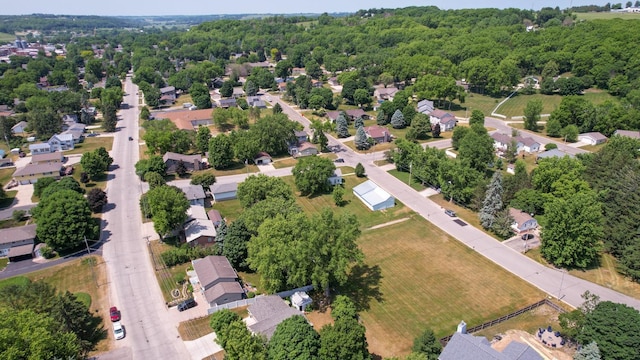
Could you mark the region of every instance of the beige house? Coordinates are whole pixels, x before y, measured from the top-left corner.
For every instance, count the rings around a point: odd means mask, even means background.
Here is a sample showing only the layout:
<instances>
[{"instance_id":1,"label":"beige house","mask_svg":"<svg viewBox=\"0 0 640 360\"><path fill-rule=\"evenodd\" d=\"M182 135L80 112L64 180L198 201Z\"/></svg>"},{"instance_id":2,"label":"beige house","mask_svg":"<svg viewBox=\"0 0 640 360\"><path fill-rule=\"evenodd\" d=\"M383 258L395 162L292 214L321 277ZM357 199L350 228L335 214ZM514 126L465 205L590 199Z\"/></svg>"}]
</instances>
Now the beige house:
<instances>
[{"instance_id":1,"label":"beige house","mask_svg":"<svg viewBox=\"0 0 640 360\"><path fill-rule=\"evenodd\" d=\"M25 256L32 254L36 235L36 225L34 224L29 225L4 229L0 229L0 257L4 257L13 258Z\"/></svg>"},{"instance_id":2,"label":"beige house","mask_svg":"<svg viewBox=\"0 0 640 360\"><path fill-rule=\"evenodd\" d=\"M211 307L224 304L230 302L240 300L244 297L244 291L239 283L237 274L226 257L222 256L208 256L204 258L191 261L197 278L189 280L193 283L199 284L201 292Z\"/></svg>"},{"instance_id":3,"label":"beige house","mask_svg":"<svg viewBox=\"0 0 640 360\"><path fill-rule=\"evenodd\" d=\"M34 164L32 163L28 164L22 168L16 170L13 175L14 179L23 185L27 184L31 184L35 183L39 179L45 177L52 177L58 179L61 177L60 172L63 164L54 162L50 163Z\"/></svg>"}]
</instances>

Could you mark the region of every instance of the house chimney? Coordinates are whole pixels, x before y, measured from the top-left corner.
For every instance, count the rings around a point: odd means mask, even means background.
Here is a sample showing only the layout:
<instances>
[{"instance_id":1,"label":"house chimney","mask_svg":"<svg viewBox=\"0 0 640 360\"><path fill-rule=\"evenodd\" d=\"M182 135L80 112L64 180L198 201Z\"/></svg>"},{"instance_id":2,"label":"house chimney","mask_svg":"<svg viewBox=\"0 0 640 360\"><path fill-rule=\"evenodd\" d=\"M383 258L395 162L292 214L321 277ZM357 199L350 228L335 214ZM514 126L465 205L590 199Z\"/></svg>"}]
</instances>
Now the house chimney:
<instances>
[{"instance_id":1,"label":"house chimney","mask_svg":"<svg viewBox=\"0 0 640 360\"><path fill-rule=\"evenodd\" d=\"M457 328L457 332L462 334L466 334L467 332L467 324L463 321L462 321L458 324Z\"/></svg>"}]
</instances>

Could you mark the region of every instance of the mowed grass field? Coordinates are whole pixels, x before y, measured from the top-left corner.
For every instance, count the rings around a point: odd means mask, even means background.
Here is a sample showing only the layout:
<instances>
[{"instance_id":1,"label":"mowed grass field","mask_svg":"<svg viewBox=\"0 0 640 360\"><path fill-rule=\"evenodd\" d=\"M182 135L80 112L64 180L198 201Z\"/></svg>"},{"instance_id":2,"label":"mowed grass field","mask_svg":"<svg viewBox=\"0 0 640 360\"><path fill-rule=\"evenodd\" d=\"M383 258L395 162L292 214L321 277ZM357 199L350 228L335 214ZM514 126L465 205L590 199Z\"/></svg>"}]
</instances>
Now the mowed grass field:
<instances>
[{"instance_id":1,"label":"mowed grass field","mask_svg":"<svg viewBox=\"0 0 640 360\"><path fill-rule=\"evenodd\" d=\"M640 13L626 13L604 12L590 12L588 13L574 13L577 17L578 20L606 20L615 19L636 20L640 20Z\"/></svg>"},{"instance_id":2,"label":"mowed grass field","mask_svg":"<svg viewBox=\"0 0 640 360\"><path fill-rule=\"evenodd\" d=\"M0 32L0 42L4 44L4 43L13 42L16 38L17 37L13 34L6 33Z\"/></svg>"},{"instance_id":3,"label":"mowed grass field","mask_svg":"<svg viewBox=\"0 0 640 360\"><path fill-rule=\"evenodd\" d=\"M360 283L352 283L358 304L366 309L360 313L367 330L367 337L370 351L383 357L398 356L408 354L414 338L428 327L433 329L437 337L443 337L454 332L458 323L463 319L471 327L506 314L542 299L543 293L474 252L423 219L415 218L404 222L363 233L359 241L370 275ZM379 285L375 280L379 273Z\"/></svg>"},{"instance_id":4,"label":"mowed grass field","mask_svg":"<svg viewBox=\"0 0 640 360\"><path fill-rule=\"evenodd\" d=\"M542 114L549 114L559 106L563 97L560 95L545 95L541 94L525 95L518 94L511 98L498 108L497 113L504 115L508 117L523 116L525 107L529 101L537 99L541 100L543 105ZM586 99L590 101L595 105L601 104L607 100L615 100L615 98L604 91L592 89L588 89L582 96ZM490 113L485 113L485 115L490 115Z\"/></svg>"}]
</instances>

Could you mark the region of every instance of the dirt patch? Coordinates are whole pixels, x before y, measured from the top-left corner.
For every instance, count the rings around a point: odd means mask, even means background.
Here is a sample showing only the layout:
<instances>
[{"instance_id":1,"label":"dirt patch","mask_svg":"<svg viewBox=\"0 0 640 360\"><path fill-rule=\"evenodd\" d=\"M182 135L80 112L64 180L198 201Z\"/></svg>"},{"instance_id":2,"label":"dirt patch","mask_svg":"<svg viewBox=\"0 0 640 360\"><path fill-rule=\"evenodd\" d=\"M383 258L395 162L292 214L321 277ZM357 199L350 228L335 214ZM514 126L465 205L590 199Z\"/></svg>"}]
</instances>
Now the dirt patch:
<instances>
[{"instance_id":1,"label":"dirt patch","mask_svg":"<svg viewBox=\"0 0 640 360\"><path fill-rule=\"evenodd\" d=\"M518 330L509 330L505 333L501 335L502 339L492 342L492 348L498 351L503 351L510 342L515 341L526 344L534 349L545 359L572 360L575 350L570 348L565 347L560 349L553 349L545 346L533 335L524 331Z\"/></svg>"},{"instance_id":2,"label":"dirt patch","mask_svg":"<svg viewBox=\"0 0 640 360\"><path fill-rule=\"evenodd\" d=\"M332 324L333 320L331 316L331 312L330 308L323 312L321 312L316 310L311 312L306 313L305 315L310 322L313 326L316 331L320 331L322 327L328 324Z\"/></svg>"}]
</instances>

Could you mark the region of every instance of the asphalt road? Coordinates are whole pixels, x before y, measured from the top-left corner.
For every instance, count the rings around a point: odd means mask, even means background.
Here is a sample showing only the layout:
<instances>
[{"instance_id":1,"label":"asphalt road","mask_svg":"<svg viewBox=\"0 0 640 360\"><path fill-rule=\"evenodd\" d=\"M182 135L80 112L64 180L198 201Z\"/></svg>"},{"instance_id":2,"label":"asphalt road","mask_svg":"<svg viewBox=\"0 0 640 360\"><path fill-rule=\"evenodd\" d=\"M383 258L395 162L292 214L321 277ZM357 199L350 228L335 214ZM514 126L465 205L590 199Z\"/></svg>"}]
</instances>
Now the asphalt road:
<instances>
[{"instance_id":1,"label":"asphalt road","mask_svg":"<svg viewBox=\"0 0 640 360\"><path fill-rule=\"evenodd\" d=\"M587 290L598 295L600 299L626 304L640 310L640 300L627 296L615 291L575 277L568 274L564 271L550 268L536 262L505 245L481 231L471 226L461 226L450 217L444 214L444 209L434 202L421 196L413 189L403 182L373 164L373 161L379 159L381 152L368 154L360 154L341 144L339 156L345 160L345 165L354 166L359 162L364 166L368 177L385 190L408 207L450 235L503 268L552 296L574 307L580 306L584 300L580 296ZM308 128L309 120L300 115L298 111L274 96L268 96L267 101L277 101L282 106L283 110L291 119L299 122ZM586 151L580 149L576 149L534 134L526 133L542 144L555 142L561 150L574 154ZM485 122L486 126L495 128L509 134L512 129L499 119L487 118ZM330 145L341 143L331 136L327 135ZM495 286L500 286L498 281ZM447 144L443 140L442 145Z\"/></svg>"},{"instance_id":2,"label":"asphalt road","mask_svg":"<svg viewBox=\"0 0 640 360\"><path fill-rule=\"evenodd\" d=\"M141 225L142 221L138 203L141 192L140 180L135 174L134 166L139 158L138 133L138 111L137 88L128 77L124 86L127 94L123 101L129 104L128 109L120 110L119 115L118 130L115 134L112 153L115 169L110 174L107 191L109 202L116 205L105 213L103 219L107 221L101 237L105 241L102 254L108 267L110 303L120 308L122 313L122 323L125 329L125 338L116 342L117 348L128 348L127 351L120 351L124 358L137 359L189 359L188 351L178 336L176 324L165 320L168 314L149 256L147 240L142 237ZM129 136L135 140L128 141Z\"/></svg>"}]
</instances>

